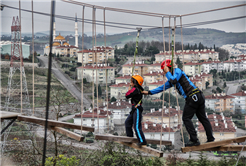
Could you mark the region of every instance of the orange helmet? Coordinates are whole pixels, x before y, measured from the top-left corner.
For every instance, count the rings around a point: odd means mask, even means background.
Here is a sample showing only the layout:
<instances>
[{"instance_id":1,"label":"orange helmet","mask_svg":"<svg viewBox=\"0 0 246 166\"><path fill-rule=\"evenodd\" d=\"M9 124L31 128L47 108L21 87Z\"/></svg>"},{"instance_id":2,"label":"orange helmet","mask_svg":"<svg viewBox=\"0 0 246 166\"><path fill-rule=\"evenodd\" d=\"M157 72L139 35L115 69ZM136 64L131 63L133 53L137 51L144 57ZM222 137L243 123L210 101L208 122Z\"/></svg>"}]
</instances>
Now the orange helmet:
<instances>
[{"instance_id":1,"label":"orange helmet","mask_svg":"<svg viewBox=\"0 0 246 166\"><path fill-rule=\"evenodd\" d=\"M161 63L161 69L164 69L164 66L171 67L171 60L169 59L165 60Z\"/></svg>"},{"instance_id":2,"label":"orange helmet","mask_svg":"<svg viewBox=\"0 0 246 166\"><path fill-rule=\"evenodd\" d=\"M140 75L135 75L131 77L133 78L137 81L140 86L142 86L144 80L143 79Z\"/></svg>"}]
</instances>

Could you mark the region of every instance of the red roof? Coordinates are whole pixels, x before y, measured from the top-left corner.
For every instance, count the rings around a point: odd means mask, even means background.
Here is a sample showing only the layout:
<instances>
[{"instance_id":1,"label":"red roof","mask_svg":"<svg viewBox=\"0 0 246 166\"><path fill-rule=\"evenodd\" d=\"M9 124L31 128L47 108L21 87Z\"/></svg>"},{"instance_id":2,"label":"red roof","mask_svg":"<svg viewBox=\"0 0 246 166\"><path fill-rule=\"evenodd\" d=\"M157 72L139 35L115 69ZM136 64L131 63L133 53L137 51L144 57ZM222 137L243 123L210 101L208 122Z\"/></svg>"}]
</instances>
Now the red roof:
<instances>
[{"instance_id":1,"label":"red roof","mask_svg":"<svg viewBox=\"0 0 246 166\"><path fill-rule=\"evenodd\" d=\"M155 82L152 83L148 83L151 85L163 85L163 80Z\"/></svg>"},{"instance_id":2,"label":"red roof","mask_svg":"<svg viewBox=\"0 0 246 166\"><path fill-rule=\"evenodd\" d=\"M142 64L144 63L139 64L138 62L138 65L136 61L135 66L135 67L138 66L149 66L146 64ZM133 65L133 63L129 64L130 63L126 64L125 64L121 66L128 67L132 67Z\"/></svg>"},{"instance_id":3,"label":"red roof","mask_svg":"<svg viewBox=\"0 0 246 166\"><path fill-rule=\"evenodd\" d=\"M232 94L229 95L236 96L246 96L246 91L240 91L240 92Z\"/></svg>"},{"instance_id":4,"label":"red roof","mask_svg":"<svg viewBox=\"0 0 246 166\"><path fill-rule=\"evenodd\" d=\"M131 77L131 75L123 75L125 76L121 76L114 79L130 79Z\"/></svg>"},{"instance_id":5,"label":"red roof","mask_svg":"<svg viewBox=\"0 0 246 166\"><path fill-rule=\"evenodd\" d=\"M191 50L185 50L185 52L181 53L183 52L175 52L175 55L190 54L197 54L201 53L199 54L210 53L218 53L214 51L212 51L207 49L206 51L201 50L203 51L196 51L198 52ZM165 55L171 55L171 52L165 52ZM157 54L154 55L164 55L164 52L161 53Z\"/></svg>"},{"instance_id":6,"label":"red roof","mask_svg":"<svg viewBox=\"0 0 246 166\"><path fill-rule=\"evenodd\" d=\"M59 46L55 48L78 48L78 47L71 45L66 45L64 46Z\"/></svg>"},{"instance_id":7,"label":"red roof","mask_svg":"<svg viewBox=\"0 0 246 166\"><path fill-rule=\"evenodd\" d=\"M143 75L144 76L156 76L163 75L163 72L152 72L148 73Z\"/></svg>"},{"instance_id":8,"label":"red roof","mask_svg":"<svg viewBox=\"0 0 246 166\"><path fill-rule=\"evenodd\" d=\"M224 63L221 61L204 61L206 62L202 62L201 64L205 64L218 63Z\"/></svg>"},{"instance_id":9,"label":"red roof","mask_svg":"<svg viewBox=\"0 0 246 166\"><path fill-rule=\"evenodd\" d=\"M233 124L232 119L228 117L225 117L221 115L214 114L210 114L209 116L208 114L208 118L212 126L213 133L214 132L236 132L236 130L234 126L233 127L234 123ZM205 131L201 123L199 121L198 124L198 130L199 132L203 132ZM223 119L222 117L224 117L224 121ZM215 116L216 118L213 117ZM216 124L217 122L217 126ZM227 123L224 123L225 122Z\"/></svg>"},{"instance_id":10,"label":"red roof","mask_svg":"<svg viewBox=\"0 0 246 166\"><path fill-rule=\"evenodd\" d=\"M235 60L233 59L229 60L223 62L225 63L235 63L236 61L236 63L240 62L244 62L244 60L240 59Z\"/></svg>"},{"instance_id":11,"label":"red roof","mask_svg":"<svg viewBox=\"0 0 246 166\"><path fill-rule=\"evenodd\" d=\"M162 111L156 110L158 111L155 111L151 113L144 114L143 116L155 116L162 117ZM169 108L170 114L170 116L175 116L177 114L178 116L178 110L177 110L173 108ZM167 112L166 114L164 110L163 115L165 117L169 117L169 113ZM182 110L180 110L180 114L182 115Z\"/></svg>"},{"instance_id":12,"label":"red roof","mask_svg":"<svg viewBox=\"0 0 246 166\"><path fill-rule=\"evenodd\" d=\"M124 86L129 87L130 83L118 83L120 84L116 84L109 86L112 87L123 87Z\"/></svg>"},{"instance_id":13,"label":"red roof","mask_svg":"<svg viewBox=\"0 0 246 166\"><path fill-rule=\"evenodd\" d=\"M109 109L124 109L128 107L129 108L133 107L132 106L132 104L127 101L121 100L120 101L112 102L108 104L108 108ZM98 108L103 108L107 107L107 106L102 106Z\"/></svg>"},{"instance_id":14,"label":"red roof","mask_svg":"<svg viewBox=\"0 0 246 166\"><path fill-rule=\"evenodd\" d=\"M95 69L93 70L98 69L113 69L116 67L106 66L104 65L106 64L97 64L100 65L96 67L96 65L92 66L93 65L87 65L82 68L86 69ZM79 69L83 67L81 66L79 67L76 68ZM102 66L101 67L101 65L102 65Z\"/></svg>"},{"instance_id":15,"label":"red roof","mask_svg":"<svg viewBox=\"0 0 246 166\"><path fill-rule=\"evenodd\" d=\"M105 47L103 46L99 47L95 47L96 49L91 50L93 49L89 49L87 50L88 49L83 50L83 53L96 52L105 52ZM106 49L114 49L111 47L106 47ZM81 51L78 51L78 53L82 53L82 49Z\"/></svg>"},{"instance_id":16,"label":"red roof","mask_svg":"<svg viewBox=\"0 0 246 166\"><path fill-rule=\"evenodd\" d=\"M161 128L162 128L162 132L169 132L169 127L165 127L165 128L160 124L156 124L152 122L148 121L149 122L142 122L142 131L145 133L160 132L161 132ZM174 132L175 131L171 128L170 127L170 132ZM146 127L147 126L149 127Z\"/></svg>"},{"instance_id":17,"label":"red roof","mask_svg":"<svg viewBox=\"0 0 246 166\"><path fill-rule=\"evenodd\" d=\"M94 118L97 118L98 114L97 113L97 108L95 108L93 112L88 111L84 112L84 114L82 116L84 118L93 118L94 115ZM105 110L100 109L99 118L107 118L107 112L108 112L108 115L112 115L111 111L104 111ZM81 115L82 114L77 114L73 117L76 118L81 118Z\"/></svg>"},{"instance_id":18,"label":"red roof","mask_svg":"<svg viewBox=\"0 0 246 166\"><path fill-rule=\"evenodd\" d=\"M229 95L225 95L223 97L220 93L219 97L216 93L214 97L214 95L205 96L205 99L223 99L236 98Z\"/></svg>"},{"instance_id":19,"label":"red roof","mask_svg":"<svg viewBox=\"0 0 246 166\"><path fill-rule=\"evenodd\" d=\"M161 66L161 63L153 63L155 64L151 64L150 66Z\"/></svg>"},{"instance_id":20,"label":"red roof","mask_svg":"<svg viewBox=\"0 0 246 166\"><path fill-rule=\"evenodd\" d=\"M202 65L202 63L200 63L189 62L187 63L183 64L185 65Z\"/></svg>"}]
</instances>

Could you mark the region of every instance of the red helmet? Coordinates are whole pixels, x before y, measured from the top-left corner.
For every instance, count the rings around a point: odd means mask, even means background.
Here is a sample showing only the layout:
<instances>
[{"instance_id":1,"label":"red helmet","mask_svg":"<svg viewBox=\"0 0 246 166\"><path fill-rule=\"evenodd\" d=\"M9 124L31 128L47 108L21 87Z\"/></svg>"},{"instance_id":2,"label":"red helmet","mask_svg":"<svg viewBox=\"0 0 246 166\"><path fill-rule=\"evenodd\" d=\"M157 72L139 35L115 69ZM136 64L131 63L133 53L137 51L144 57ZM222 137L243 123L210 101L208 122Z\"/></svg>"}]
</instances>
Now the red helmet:
<instances>
[{"instance_id":1,"label":"red helmet","mask_svg":"<svg viewBox=\"0 0 246 166\"><path fill-rule=\"evenodd\" d=\"M164 66L171 67L171 60L169 59L165 60L161 63L161 69L164 69Z\"/></svg>"}]
</instances>

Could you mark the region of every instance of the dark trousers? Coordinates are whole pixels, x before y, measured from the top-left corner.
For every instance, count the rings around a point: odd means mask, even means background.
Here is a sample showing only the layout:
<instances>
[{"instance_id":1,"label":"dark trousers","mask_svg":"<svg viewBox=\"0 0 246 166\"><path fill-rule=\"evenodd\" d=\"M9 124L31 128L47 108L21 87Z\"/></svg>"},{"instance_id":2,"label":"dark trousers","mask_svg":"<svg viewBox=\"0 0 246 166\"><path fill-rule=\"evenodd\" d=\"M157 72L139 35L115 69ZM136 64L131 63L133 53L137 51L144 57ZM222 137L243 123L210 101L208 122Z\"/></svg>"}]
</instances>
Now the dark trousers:
<instances>
[{"instance_id":1,"label":"dark trousers","mask_svg":"<svg viewBox=\"0 0 246 166\"><path fill-rule=\"evenodd\" d=\"M125 121L125 125L126 133L128 137L133 137L133 132L132 127L134 127L134 130L136 135L139 142L144 142L144 143L146 142L144 134L143 135L141 120L142 122L142 113L143 109L142 106L138 106L136 109L133 105L132 110L129 115Z\"/></svg>"},{"instance_id":2,"label":"dark trousers","mask_svg":"<svg viewBox=\"0 0 246 166\"><path fill-rule=\"evenodd\" d=\"M196 131L191 120L193 117L195 113L198 119L202 124L206 132L208 142L209 141L213 141L214 139L212 129L212 127L209 120L208 119L205 112L205 98L202 92L200 92L193 95L194 96L187 97L185 105L183 112L183 116L182 119L186 128L186 129L190 136L190 140L194 142L195 142L198 140Z\"/></svg>"}]
</instances>

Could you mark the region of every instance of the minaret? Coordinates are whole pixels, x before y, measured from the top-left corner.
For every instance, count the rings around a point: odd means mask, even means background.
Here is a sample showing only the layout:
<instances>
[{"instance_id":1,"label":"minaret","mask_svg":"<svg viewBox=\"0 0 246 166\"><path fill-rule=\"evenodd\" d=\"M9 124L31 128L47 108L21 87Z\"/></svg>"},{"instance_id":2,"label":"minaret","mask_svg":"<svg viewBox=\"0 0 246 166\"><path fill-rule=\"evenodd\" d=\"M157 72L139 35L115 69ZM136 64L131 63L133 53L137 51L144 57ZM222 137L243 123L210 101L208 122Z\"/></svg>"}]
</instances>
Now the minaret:
<instances>
[{"instance_id":1,"label":"minaret","mask_svg":"<svg viewBox=\"0 0 246 166\"><path fill-rule=\"evenodd\" d=\"M55 22L55 18L54 16L53 29L53 42L55 40L56 34L56 29Z\"/></svg>"},{"instance_id":2,"label":"minaret","mask_svg":"<svg viewBox=\"0 0 246 166\"><path fill-rule=\"evenodd\" d=\"M78 27L77 18L77 14L76 12L75 19L75 46L78 47Z\"/></svg>"}]
</instances>

